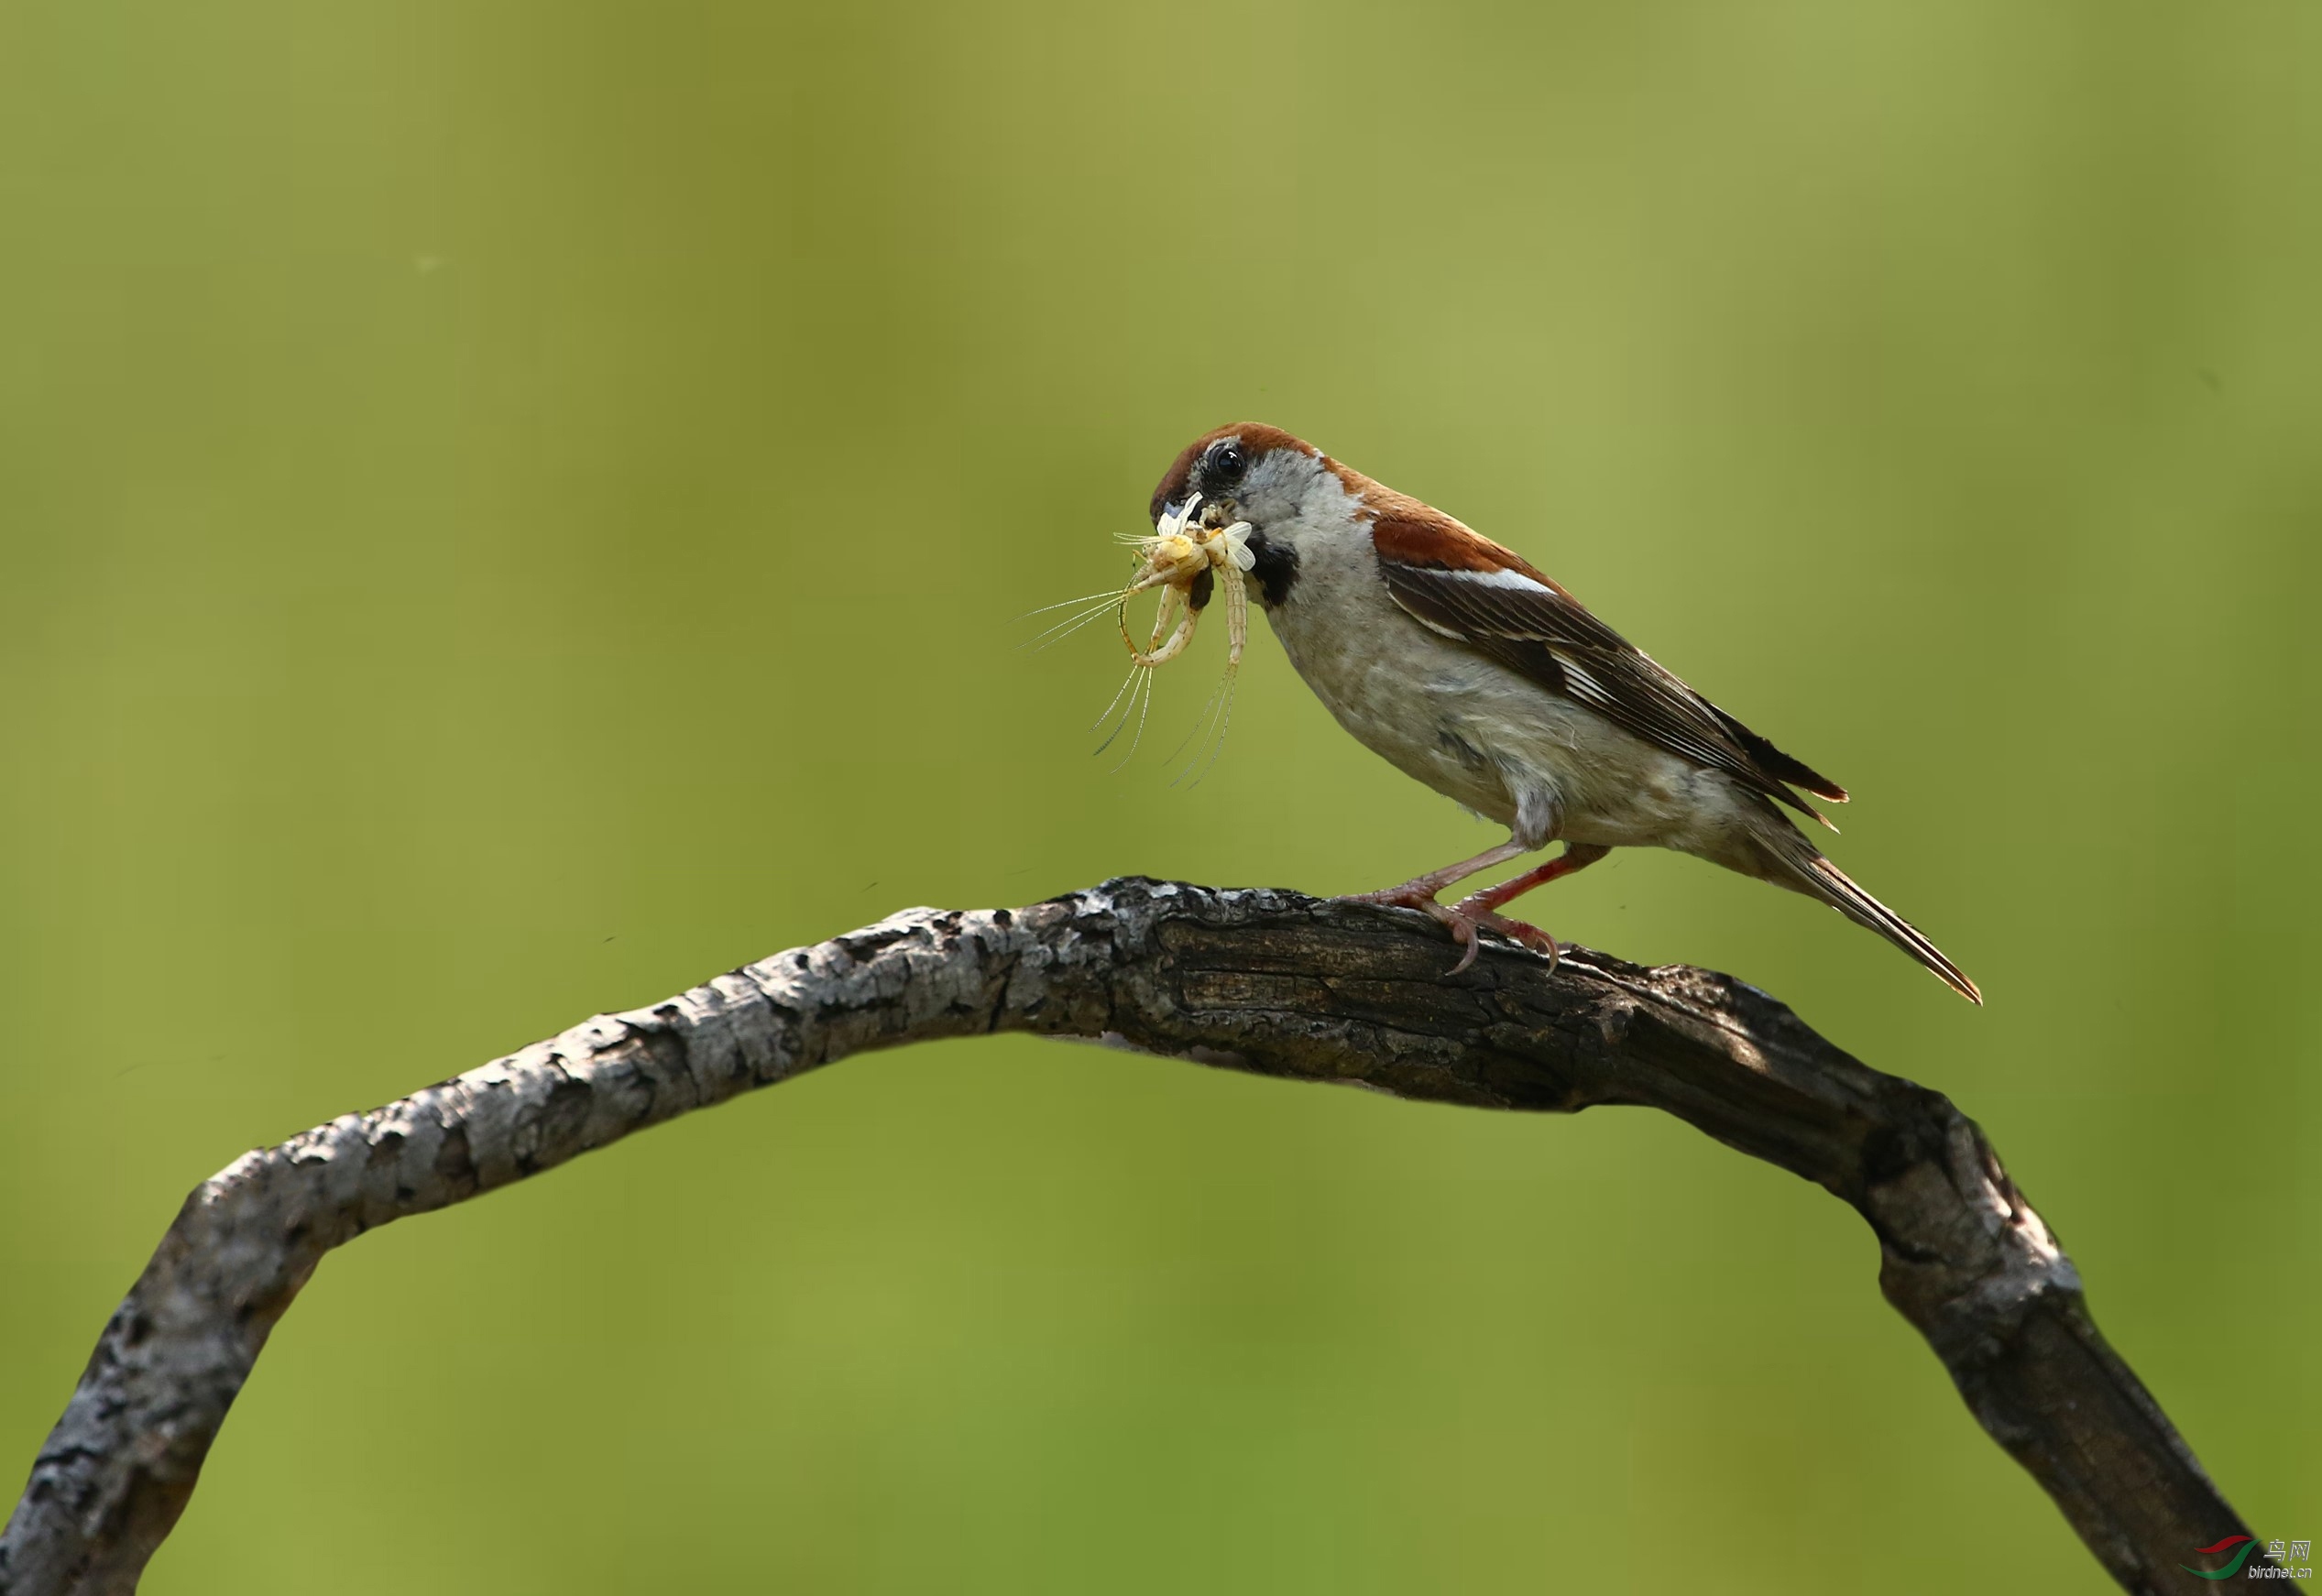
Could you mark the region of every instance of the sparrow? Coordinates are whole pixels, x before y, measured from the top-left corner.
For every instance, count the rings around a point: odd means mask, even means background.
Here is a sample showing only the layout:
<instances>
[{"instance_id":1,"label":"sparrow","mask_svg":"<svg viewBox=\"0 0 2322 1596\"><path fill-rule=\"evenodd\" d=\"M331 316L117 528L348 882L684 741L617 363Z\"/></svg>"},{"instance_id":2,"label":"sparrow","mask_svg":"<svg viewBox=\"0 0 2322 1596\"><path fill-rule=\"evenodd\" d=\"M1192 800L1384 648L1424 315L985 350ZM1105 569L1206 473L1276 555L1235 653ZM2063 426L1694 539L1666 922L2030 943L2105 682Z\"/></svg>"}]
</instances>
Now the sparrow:
<instances>
[{"instance_id":1,"label":"sparrow","mask_svg":"<svg viewBox=\"0 0 2322 1596\"><path fill-rule=\"evenodd\" d=\"M1666 847L1818 900L1889 940L1972 1001L1983 1001L1975 984L1918 930L1842 873L1784 811L1830 825L1800 793L1844 803L1846 789L1747 727L1633 645L1523 558L1424 502L1382 486L1285 431L1256 423L1220 427L1185 447L1160 480L1148 507L1156 527L1236 525L1249 581L1294 668L1345 730L1402 771L1510 832L1506 843L1353 902L1420 909L1448 928L1462 950L1453 975L1473 963L1484 928L1556 957L1553 937L1499 911L1517 896L1597 862L1616 847ZM1558 857L1448 904L1438 900L1449 887L1559 841ZM1203 583L1191 595L1196 609L1210 596Z\"/></svg>"}]
</instances>

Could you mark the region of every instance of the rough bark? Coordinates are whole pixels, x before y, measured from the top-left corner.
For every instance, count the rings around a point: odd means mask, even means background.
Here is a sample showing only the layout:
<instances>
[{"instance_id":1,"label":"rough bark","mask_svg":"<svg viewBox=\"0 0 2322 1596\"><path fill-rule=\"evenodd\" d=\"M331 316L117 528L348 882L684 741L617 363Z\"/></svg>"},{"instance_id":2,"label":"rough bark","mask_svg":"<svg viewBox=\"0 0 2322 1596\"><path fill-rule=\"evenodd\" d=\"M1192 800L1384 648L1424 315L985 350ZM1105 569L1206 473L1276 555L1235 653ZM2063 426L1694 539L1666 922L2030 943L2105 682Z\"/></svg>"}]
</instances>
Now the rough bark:
<instances>
[{"instance_id":1,"label":"rough bark","mask_svg":"<svg viewBox=\"0 0 2322 1596\"><path fill-rule=\"evenodd\" d=\"M1940 1094L1862 1066L1754 988L1691 967L1640 968L1575 947L1553 971L1539 957L1495 944L1469 973L1447 980L1448 942L1422 917L1264 891L1225 891L1129 879L1017 911L914 911L809 948L782 953L649 1009L602 1017L367 1114L350 1114L239 1160L193 1191L103 1337L0 1541L0 1593L127 1592L186 1504L207 1449L275 1324L326 1252L374 1226L468 1199L681 1114L872 1047L1002 1030L1092 1039L1274 1077L1360 1084L1402 1098L1561 1113L1613 1102L1659 1108L1733 1147L1818 1183L1859 1210L1878 1238L1886 1298L1927 1338L1979 1422L2051 1494L2091 1550L2127 1591L2182 1591L2194 1549L2247 1531L2151 1396L2093 1326L2076 1273L1975 1125Z\"/></svg>"}]
</instances>

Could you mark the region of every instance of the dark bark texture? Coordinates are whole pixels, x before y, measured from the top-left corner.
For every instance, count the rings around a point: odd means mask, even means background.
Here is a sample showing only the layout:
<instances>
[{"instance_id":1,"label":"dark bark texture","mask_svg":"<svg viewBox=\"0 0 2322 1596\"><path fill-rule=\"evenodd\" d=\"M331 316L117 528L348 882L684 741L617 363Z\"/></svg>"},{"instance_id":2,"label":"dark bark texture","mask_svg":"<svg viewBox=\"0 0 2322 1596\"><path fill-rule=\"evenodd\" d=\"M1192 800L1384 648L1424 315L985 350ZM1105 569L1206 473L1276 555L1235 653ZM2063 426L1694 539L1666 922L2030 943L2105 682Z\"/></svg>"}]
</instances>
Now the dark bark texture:
<instances>
[{"instance_id":1,"label":"dark bark texture","mask_svg":"<svg viewBox=\"0 0 2322 1596\"><path fill-rule=\"evenodd\" d=\"M2150 1394L2094 1328L2076 1270L1973 1123L1940 1094L1864 1066L1752 987L1692 967L1641 968L1575 947L1560 966L1503 944L1455 978L1447 937L1419 914L1325 902L1287 892L1125 880L1016 911L909 911L815 946L779 954L649 1009L602 1017L367 1114L351 1114L240 1159L192 1193L141 1276L111 1319L0 1540L0 1594L128 1592L188 1502L205 1454L272 1329L325 1252L375 1226L468 1199L681 1114L871 1048L1002 1030L1084 1038L1274 1077L1363 1085L1398 1097L1503 1110L1572 1112L1600 1104L1648 1105L1823 1186L1859 1211L1878 1239L1885 1296L1925 1337L1981 1425L2047 1490L2095 1556L2126 1591L2182 1591L2196 1548L2247 1531Z\"/></svg>"}]
</instances>

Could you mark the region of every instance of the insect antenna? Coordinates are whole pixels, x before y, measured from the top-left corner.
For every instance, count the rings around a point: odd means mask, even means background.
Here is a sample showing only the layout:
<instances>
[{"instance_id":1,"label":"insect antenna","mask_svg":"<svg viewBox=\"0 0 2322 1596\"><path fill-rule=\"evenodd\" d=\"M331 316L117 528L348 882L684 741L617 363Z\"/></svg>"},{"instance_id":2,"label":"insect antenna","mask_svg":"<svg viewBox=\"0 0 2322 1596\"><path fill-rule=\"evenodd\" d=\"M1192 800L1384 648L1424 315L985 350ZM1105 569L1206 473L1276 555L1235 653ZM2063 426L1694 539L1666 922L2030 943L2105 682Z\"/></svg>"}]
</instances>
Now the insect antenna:
<instances>
[{"instance_id":1,"label":"insect antenna","mask_svg":"<svg viewBox=\"0 0 2322 1596\"><path fill-rule=\"evenodd\" d=\"M1109 602L1118 596L1118 589L1109 589L1100 593L1095 593L1035 608L1013 618L1012 623L1018 623L1059 609L1100 600Z\"/></svg>"},{"instance_id":2,"label":"insect antenna","mask_svg":"<svg viewBox=\"0 0 2322 1596\"><path fill-rule=\"evenodd\" d=\"M1153 671L1145 668L1142 672L1143 680L1131 692L1131 705L1136 710L1136 730L1121 760L1113 766L1111 773L1118 773L1130 761L1141 742L1153 694ZM1124 709L1121 722L1096 752L1101 753L1117 738L1119 731L1128 725L1129 714Z\"/></svg>"},{"instance_id":3,"label":"insect antenna","mask_svg":"<svg viewBox=\"0 0 2322 1596\"><path fill-rule=\"evenodd\" d=\"M1052 626L1036 636L1018 645L1020 650L1037 651L1061 641L1101 618L1112 607L1117 596L1108 594L1088 608Z\"/></svg>"},{"instance_id":4,"label":"insect antenna","mask_svg":"<svg viewBox=\"0 0 2322 1596\"><path fill-rule=\"evenodd\" d=\"M1145 668L1133 664L1120 689L1090 729L1100 729L1121 704L1124 694L1129 694L1140 670ZM1114 733L1110 736L1093 751L1100 754L1118 732L1117 727Z\"/></svg>"},{"instance_id":5,"label":"insect antenna","mask_svg":"<svg viewBox=\"0 0 2322 1596\"><path fill-rule=\"evenodd\" d=\"M1232 672L1230 666L1198 713L1187 733L1166 757L1164 763L1174 763L1194 741L1197 734L1204 730L1218 702L1218 694L1225 689Z\"/></svg>"},{"instance_id":6,"label":"insect antenna","mask_svg":"<svg viewBox=\"0 0 2322 1596\"><path fill-rule=\"evenodd\" d=\"M1222 750L1230 726L1238 683L1238 671L1230 663L1212 698L1218 702L1218 710L1214 718L1215 733L1207 761L1202 763L1200 771L1185 783L1188 791L1199 786L1216 763ZM1198 748L1195 756L1170 783L1173 788L1193 771L1194 763L1201 761Z\"/></svg>"},{"instance_id":7,"label":"insect antenna","mask_svg":"<svg viewBox=\"0 0 2322 1596\"><path fill-rule=\"evenodd\" d=\"M1093 621L1123 597L1121 591L1114 589L1039 607L1014 618L1018 623L1061 609L1086 607L1018 645L1020 650L1037 651L1062 640Z\"/></svg>"}]
</instances>

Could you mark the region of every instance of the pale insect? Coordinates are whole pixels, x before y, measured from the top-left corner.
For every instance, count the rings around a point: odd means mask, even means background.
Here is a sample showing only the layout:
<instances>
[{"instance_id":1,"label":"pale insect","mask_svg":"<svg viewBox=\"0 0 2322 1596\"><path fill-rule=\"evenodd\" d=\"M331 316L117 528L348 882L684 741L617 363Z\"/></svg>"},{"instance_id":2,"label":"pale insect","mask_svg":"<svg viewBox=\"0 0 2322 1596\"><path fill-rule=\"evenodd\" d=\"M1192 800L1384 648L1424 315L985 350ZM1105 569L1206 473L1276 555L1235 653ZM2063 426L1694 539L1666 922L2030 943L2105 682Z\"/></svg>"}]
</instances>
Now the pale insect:
<instances>
[{"instance_id":1,"label":"pale insect","mask_svg":"<svg viewBox=\"0 0 2322 1596\"><path fill-rule=\"evenodd\" d=\"M1133 661L1131 672L1097 724L1101 727L1126 697L1139 726L1129 752L1134 753L1150 702L1152 672L1181 653L1191 639L1202 610L1192 596L1197 584L1207 574L1223 597L1228 635L1228 658L1223 676L1193 730L1214 724L1217 735L1209 762L1214 762L1229 726L1234 689L1248 628L1248 599L1245 576L1256 561L1247 543L1253 529L1246 520L1210 526L1200 515L1198 493L1175 514L1162 516L1153 534L1126 540L1143 557L1139 568L1115 601L1121 635ZM1156 589L1161 596L1155 626L1145 647L1140 650L1128 627L1127 606L1136 595ZM1098 749L1108 747L1130 719L1130 709L1123 709L1122 720ZM1189 762L1177 781L1193 771Z\"/></svg>"}]
</instances>

